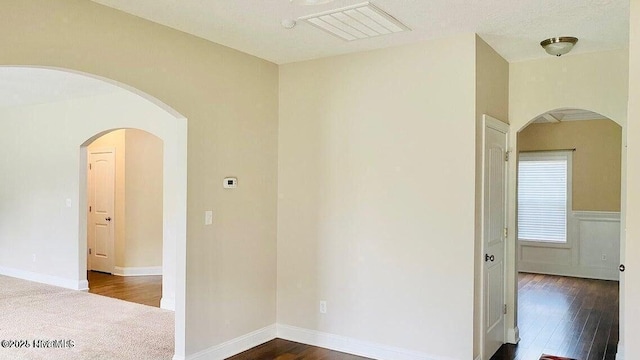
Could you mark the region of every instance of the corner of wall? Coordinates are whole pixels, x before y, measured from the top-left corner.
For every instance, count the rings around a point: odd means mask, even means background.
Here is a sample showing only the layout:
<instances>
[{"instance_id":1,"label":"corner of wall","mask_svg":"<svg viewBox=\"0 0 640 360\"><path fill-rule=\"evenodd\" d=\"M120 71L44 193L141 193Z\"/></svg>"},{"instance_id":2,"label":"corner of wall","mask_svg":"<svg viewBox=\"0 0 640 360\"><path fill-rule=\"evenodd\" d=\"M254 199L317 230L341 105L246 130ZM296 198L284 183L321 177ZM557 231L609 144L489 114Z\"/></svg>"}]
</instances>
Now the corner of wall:
<instances>
[{"instance_id":1,"label":"corner of wall","mask_svg":"<svg viewBox=\"0 0 640 360\"><path fill-rule=\"evenodd\" d=\"M482 233L481 215L482 209L482 188L483 124L483 114L489 115L508 124L509 63L503 58L476 33L475 40L475 80L476 148L475 192L475 231L474 254L474 306L473 327L474 331L473 350L474 356L481 353L481 308L483 291L482 286Z\"/></svg>"}]
</instances>

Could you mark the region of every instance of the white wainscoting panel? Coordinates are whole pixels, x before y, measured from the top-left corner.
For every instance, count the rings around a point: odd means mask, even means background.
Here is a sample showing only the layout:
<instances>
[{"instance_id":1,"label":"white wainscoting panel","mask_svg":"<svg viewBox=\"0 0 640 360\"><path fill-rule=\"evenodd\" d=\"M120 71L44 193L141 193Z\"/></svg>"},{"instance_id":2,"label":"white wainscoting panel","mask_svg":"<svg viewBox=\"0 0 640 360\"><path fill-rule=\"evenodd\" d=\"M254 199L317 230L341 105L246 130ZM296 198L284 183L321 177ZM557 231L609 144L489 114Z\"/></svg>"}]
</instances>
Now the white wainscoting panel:
<instances>
[{"instance_id":1,"label":"white wainscoting panel","mask_svg":"<svg viewBox=\"0 0 640 360\"><path fill-rule=\"evenodd\" d=\"M580 277L608 280L619 280L620 248L620 212L573 211L569 216L567 244L561 245L530 242L518 242L518 271Z\"/></svg>"}]
</instances>

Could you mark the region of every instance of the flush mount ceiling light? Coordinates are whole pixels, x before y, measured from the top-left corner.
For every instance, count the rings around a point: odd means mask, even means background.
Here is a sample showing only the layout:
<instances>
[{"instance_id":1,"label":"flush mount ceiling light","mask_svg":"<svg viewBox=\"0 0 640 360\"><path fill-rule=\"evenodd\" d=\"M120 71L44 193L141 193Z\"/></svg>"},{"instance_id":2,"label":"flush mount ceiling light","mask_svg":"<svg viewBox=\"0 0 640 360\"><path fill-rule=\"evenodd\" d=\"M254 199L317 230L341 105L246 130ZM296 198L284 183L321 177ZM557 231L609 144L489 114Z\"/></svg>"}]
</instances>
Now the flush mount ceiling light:
<instances>
[{"instance_id":1,"label":"flush mount ceiling light","mask_svg":"<svg viewBox=\"0 0 640 360\"><path fill-rule=\"evenodd\" d=\"M578 41L578 38L565 36L561 37L550 38L542 41L540 44L545 50L548 54L558 56L564 55L570 51Z\"/></svg>"},{"instance_id":2,"label":"flush mount ceiling light","mask_svg":"<svg viewBox=\"0 0 640 360\"><path fill-rule=\"evenodd\" d=\"M350 41L406 31L411 31L408 27L389 14L368 2L367 2L298 18L320 29L345 40Z\"/></svg>"},{"instance_id":3,"label":"flush mount ceiling light","mask_svg":"<svg viewBox=\"0 0 640 360\"><path fill-rule=\"evenodd\" d=\"M295 20L289 19L284 19L281 21L281 25L286 29L293 29L296 25L297 24Z\"/></svg>"},{"instance_id":4,"label":"flush mount ceiling light","mask_svg":"<svg viewBox=\"0 0 640 360\"><path fill-rule=\"evenodd\" d=\"M333 0L290 0L290 2L299 5L317 5L329 3L335 1Z\"/></svg>"}]
</instances>

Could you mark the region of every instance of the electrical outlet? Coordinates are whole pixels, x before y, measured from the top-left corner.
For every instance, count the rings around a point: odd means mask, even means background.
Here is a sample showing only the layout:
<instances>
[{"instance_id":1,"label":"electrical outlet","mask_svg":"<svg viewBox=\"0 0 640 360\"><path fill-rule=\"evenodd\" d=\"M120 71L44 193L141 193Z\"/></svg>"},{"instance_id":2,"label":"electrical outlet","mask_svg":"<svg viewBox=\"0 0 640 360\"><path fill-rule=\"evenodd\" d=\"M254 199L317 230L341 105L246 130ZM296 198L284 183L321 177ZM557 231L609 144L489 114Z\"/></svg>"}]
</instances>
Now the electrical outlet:
<instances>
[{"instance_id":1,"label":"electrical outlet","mask_svg":"<svg viewBox=\"0 0 640 360\"><path fill-rule=\"evenodd\" d=\"M213 212L210 210L206 211L205 212L205 225L211 225L213 221Z\"/></svg>"},{"instance_id":2,"label":"electrical outlet","mask_svg":"<svg viewBox=\"0 0 640 360\"><path fill-rule=\"evenodd\" d=\"M602 259L601 257L602 261L606 261L607 259L607 258L606 254L602 254Z\"/></svg>"},{"instance_id":3,"label":"electrical outlet","mask_svg":"<svg viewBox=\"0 0 640 360\"><path fill-rule=\"evenodd\" d=\"M37 261L37 257L36 254L32 254L32 261L35 262Z\"/></svg>"},{"instance_id":4,"label":"electrical outlet","mask_svg":"<svg viewBox=\"0 0 640 360\"><path fill-rule=\"evenodd\" d=\"M323 300L324 301L320 301L319 306L319 312L323 314L326 314L327 312L327 302Z\"/></svg>"}]
</instances>

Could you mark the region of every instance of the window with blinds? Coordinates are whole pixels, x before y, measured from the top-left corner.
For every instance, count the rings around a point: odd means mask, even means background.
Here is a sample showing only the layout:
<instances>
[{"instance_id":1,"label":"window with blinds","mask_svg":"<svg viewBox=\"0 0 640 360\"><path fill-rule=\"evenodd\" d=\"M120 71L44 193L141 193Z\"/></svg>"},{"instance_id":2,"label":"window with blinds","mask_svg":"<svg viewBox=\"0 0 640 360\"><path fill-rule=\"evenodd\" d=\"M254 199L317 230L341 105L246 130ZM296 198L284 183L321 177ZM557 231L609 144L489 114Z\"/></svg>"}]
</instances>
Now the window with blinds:
<instances>
[{"instance_id":1,"label":"window with blinds","mask_svg":"<svg viewBox=\"0 0 640 360\"><path fill-rule=\"evenodd\" d=\"M561 152L527 152L520 153L518 167L518 240L557 243L567 243L567 217L570 206L571 182L571 152L563 151Z\"/></svg>"}]
</instances>

